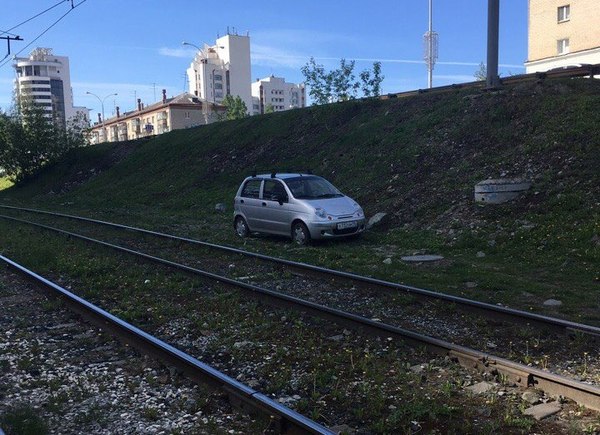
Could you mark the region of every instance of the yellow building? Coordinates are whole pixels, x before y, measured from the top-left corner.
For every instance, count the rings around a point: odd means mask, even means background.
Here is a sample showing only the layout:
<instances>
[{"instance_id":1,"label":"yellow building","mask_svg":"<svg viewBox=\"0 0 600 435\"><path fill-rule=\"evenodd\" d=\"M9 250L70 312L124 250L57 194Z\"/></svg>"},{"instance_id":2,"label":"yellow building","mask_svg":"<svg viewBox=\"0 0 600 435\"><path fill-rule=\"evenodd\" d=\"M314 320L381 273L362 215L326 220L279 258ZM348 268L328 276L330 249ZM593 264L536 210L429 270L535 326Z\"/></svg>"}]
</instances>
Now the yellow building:
<instances>
[{"instance_id":1,"label":"yellow building","mask_svg":"<svg viewBox=\"0 0 600 435\"><path fill-rule=\"evenodd\" d=\"M528 59L525 64L527 73L547 71L556 68L585 64L600 64L600 0L529 0L528 29Z\"/></svg>"},{"instance_id":2,"label":"yellow building","mask_svg":"<svg viewBox=\"0 0 600 435\"><path fill-rule=\"evenodd\" d=\"M167 98L164 90L162 101L146 107L138 100L138 109L121 114L117 106L116 111L116 116L105 120L103 123L101 119L90 130L90 143L113 142L131 140L164 133L174 130L193 127L214 122L219 119L219 113L225 112L226 108L221 105L201 101L198 97L185 93L172 98Z\"/></svg>"}]
</instances>

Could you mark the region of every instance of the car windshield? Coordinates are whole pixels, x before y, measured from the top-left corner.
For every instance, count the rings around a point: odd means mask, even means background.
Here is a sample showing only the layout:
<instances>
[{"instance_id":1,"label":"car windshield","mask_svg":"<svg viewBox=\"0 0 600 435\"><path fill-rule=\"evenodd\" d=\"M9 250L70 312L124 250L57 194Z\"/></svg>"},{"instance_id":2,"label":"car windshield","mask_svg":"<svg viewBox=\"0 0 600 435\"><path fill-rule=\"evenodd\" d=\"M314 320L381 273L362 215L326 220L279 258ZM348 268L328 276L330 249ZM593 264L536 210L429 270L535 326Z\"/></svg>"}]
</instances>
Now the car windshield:
<instances>
[{"instance_id":1,"label":"car windshield","mask_svg":"<svg viewBox=\"0 0 600 435\"><path fill-rule=\"evenodd\" d=\"M339 197L344 196L333 185L324 179L316 176L303 176L301 177L289 178L284 180L293 195L296 199L319 199Z\"/></svg>"}]
</instances>

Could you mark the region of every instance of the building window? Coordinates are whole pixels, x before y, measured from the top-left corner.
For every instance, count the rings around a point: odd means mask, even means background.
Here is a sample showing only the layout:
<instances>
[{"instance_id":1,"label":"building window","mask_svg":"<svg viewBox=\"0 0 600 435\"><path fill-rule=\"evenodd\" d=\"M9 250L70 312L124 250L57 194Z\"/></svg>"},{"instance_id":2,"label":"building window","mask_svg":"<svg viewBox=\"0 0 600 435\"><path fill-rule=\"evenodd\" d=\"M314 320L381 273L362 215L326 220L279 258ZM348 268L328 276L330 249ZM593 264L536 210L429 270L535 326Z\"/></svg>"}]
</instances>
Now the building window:
<instances>
[{"instance_id":1,"label":"building window","mask_svg":"<svg viewBox=\"0 0 600 435\"><path fill-rule=\"evenodd\" d=\"M566 38L565 39L561 39L557 41L557 53L560 55L569 53L569 40L570 39Z\"/></svg>"},{"instance_id":2,"label":"building window","mask_svg":"<svg viewBox=\"0 0 600 435\"><path fill-rule=\"evenodd\" d=\"M558 23L563 22L568 21L570 18L570 5L566 5L558 7L557 12Z\"/></svg>"},{"instance_id":3,"label":"building window","mask_svg":"<svg viewBox=\"0 0 600 435\"><path fill-rule=\"evenodd\" d=\"M190 112L187 112L186 110L185 115L185 119L190 119Z\"/></svg>"}]
</instances>

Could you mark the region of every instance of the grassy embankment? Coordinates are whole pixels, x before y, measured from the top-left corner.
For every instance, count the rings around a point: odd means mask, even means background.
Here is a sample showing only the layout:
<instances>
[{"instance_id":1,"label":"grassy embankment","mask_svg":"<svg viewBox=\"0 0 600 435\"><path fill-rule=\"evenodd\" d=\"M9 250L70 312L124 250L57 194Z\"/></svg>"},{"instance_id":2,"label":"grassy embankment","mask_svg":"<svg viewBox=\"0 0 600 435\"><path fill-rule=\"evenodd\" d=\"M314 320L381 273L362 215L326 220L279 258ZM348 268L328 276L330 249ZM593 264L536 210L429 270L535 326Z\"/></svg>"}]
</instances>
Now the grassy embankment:
<instances>
[{"instance_id":1,"label":"grassy embankment","mask_svg":"<svg viewBox=\"0 0 600 435\"><path fill-rule=\"evenodd\" d=\"M291 111L173 132L148 140L119 144L105 144L78 150L31 182L0 191L0 204L20 204L90 215L159 229L295 259L510 306L600 324L600 137L597 133L600 122L600 83L593 80L567 80L521 85L495 93L465 90L403 99L356 101ZM386 222L355 241L330 242L300 249L281 238L255 237L244 242L235 238L231 226L231 203L239 182L255 168L262 171L307 169L324 176L362 204L368 216L381 212L388 213ZM503 177L525 177L533 182L531 190L517 201L497 206L480 206L473 202L473 187L479 180ZM444 254L444 262L413 266L402 262L400 256L415 253ZM546 308L541 304L550 297L563 301L561 308ZM226 214L215 213L214 205L221 202L229 208ZM7 243L12 236L3 223L1 236ZM382 263L385 258L393 259L390 265Z\"/></svg>"}]
</instances>

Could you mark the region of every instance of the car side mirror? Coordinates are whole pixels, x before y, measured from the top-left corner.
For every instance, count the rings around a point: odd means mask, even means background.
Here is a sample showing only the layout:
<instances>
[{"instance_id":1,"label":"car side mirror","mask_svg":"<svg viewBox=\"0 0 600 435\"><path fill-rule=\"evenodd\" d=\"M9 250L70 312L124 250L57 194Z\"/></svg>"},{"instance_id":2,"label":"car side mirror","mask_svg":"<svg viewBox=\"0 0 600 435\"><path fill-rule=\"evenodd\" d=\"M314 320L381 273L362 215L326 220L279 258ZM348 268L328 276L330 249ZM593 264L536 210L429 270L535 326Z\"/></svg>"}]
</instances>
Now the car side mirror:
<instances>
[{"instance_id":1,"label":"car side mirror","mask_svg":"<svg viewBox=\"0 0 600 435\"><path fill-rule=\"evenodd\" d=\"M282 205L289 200L288 199L287 196L283 196L275 194L273 195L272 195L271 199L278 202L281 206Z\"/></svg>"}]
</instances>

